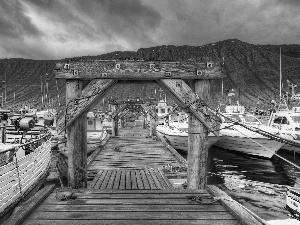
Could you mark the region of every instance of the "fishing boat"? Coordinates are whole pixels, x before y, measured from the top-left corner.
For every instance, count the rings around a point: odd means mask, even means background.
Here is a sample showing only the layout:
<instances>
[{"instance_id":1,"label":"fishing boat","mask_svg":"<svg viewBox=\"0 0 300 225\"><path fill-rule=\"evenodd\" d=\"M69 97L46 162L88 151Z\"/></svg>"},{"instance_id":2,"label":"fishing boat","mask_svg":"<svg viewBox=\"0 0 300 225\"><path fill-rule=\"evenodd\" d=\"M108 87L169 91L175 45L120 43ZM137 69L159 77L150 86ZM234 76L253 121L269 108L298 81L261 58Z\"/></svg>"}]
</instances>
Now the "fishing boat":
<instances>
[{"instance_id":1,"label":"fishing boat","mask_svg":"<svg viewBox=\"0 0 300 225\"><path fill-rule=\"evenodd\" d=\"M300 107L293 107L291 111L287 108L284 110L278 110L275 112L271 113L270 117L267 124L269 126L278 129L280 133L283 133L292 135L296 141L300 141ZM300 147L296 147L289 144L285 144L282 148L282 149L290 151L300 152Z\"/></svg>"},{"instance_id":2,"label":"fishing boat","mask_svg":"<svg viewBox=\"0 0 300 225\"><path fill-rule=\"evenodd\" d=\"M0 168L0 224L8 217L19 202L34 193L39 188L47 174L51 159L51 148L50 131L49 133L42 135L37 139L23 144L10 144L0 143L0 159L1 157Z\"/></svg>"},{"instance_id":3,"label":"fishing boat","mask_svg":"<svg viewBox=\"0 0 300 225\"><path fill-rule=\"evenodd\" d=\"M156 126L156 131L160 134L164 136L169 142L171 146L178 150L181 150L187 152L188 150L188 116L185 114L171 114L165 119L164 124ZM208 148L209 148L213 145L219 140L220 140L221 136L217 137L213 133L209 133L208 136Z\"/></svg>"},{"instance_id":4,"label":"fishing boat","mask_svg":"<svg viewBox=\"0 0 300 225\"><path fill-rule=\"evenodd\" d=\"M157 115L158 119L156 120L158 120L158 124L162 124L164 123L164 119L166 115L168 115L171 111L173 107L172 106L168 106L166 100L160 100L155 108Z\"/></svg>"},{"instance_id":5,"label":"fishing boat","mask_svg":"<svg viewBox=\"0 0 300 225\"><path fill-rule=\"evenodd\" d=\"M255 116L251 114L235 113L224 113L222 119L222 123L220 127L220 133L222 137L215 145L215 146L229 150L235 151L255 156L266 158L271 158L279 149L285 145L284 143L278 141L272 137L276 137L282 138L290 140L294 138L290 134L279 133L278 129L270 127L261 123ZM271 138L267 135L263 135L263 133L270 134ZM247 129L243 124L248 126L251 129ZM237 123L232 122L236 121Z\"/></svg>"}]
</instances>

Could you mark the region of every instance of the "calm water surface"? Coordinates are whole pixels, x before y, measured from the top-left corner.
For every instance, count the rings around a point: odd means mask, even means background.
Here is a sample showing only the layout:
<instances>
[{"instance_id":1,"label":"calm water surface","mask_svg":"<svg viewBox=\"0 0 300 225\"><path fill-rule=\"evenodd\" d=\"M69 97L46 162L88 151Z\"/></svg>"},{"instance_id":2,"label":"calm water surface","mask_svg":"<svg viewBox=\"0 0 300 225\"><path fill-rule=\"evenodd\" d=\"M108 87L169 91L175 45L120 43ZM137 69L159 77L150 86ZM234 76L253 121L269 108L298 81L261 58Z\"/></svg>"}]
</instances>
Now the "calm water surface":
<instances>
[{"instance_id":1,"label":"calm water surface","mask_svg":"<svg viewBox=\"0 0 300 225\"><path fill-rule=\"evenodd\" d=\"M284 209L285 205L286 186L293 186L300 187L300 170L281 159L275 156L271 159L267 159L259 158L226 150L212 146L209 150L208 184L216 184L229 194L231 196L249 209L257 214L265 220L284 219L291 218L287 215L290 214ZM300 166L300 154L292 154L294 153L280 150L278 154L283 157ZM187 157L186 153L180 152L185 158Z\"/></svg>"}]
</instances>

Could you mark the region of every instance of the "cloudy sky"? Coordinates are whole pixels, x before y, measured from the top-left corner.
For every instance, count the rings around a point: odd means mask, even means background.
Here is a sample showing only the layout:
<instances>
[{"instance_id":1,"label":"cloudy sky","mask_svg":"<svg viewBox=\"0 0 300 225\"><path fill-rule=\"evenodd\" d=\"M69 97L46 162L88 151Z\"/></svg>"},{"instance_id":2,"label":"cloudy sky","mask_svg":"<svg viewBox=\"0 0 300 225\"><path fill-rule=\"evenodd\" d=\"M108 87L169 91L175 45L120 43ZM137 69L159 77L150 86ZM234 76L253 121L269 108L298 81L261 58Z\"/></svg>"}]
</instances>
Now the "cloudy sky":
<instances>
[{"instance_id":1,"label":"cloudy sky","mask_svg":"<svg viewBox=\"0 0 300 225\"><path fill-rule=\"evenodd\" d=\"M234 38L250 43L257 44L299 44L300 36L300 0L0 0L0 58L5 58L60 59L68 57L88 55L95 55L120 50L135 50L139 48L162 45L201 45Z\"/></svg>"}]
</instances>

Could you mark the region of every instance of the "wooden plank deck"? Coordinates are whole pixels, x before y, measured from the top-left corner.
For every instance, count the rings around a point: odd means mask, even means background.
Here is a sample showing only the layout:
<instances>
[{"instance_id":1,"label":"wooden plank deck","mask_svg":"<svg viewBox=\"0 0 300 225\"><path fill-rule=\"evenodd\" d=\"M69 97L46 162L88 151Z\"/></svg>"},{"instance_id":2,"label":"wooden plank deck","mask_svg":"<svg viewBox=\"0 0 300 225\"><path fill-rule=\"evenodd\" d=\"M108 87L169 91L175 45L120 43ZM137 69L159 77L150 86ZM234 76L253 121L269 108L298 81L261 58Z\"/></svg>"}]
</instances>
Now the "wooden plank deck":
<instances>
[{"instance_id":1,"label":"wooden plank deck","mask_svg":"<svg viewBox=\"0 0 300 225\"><path fill-rule=\"evenodd\" d=\"M233 225L240 224L223 206L219 201L215 201L205 190L192 191L171 189L165 190L107 190L86 189L82 190L78 190L74 195L77 199L65 201L57 200L55 192L49 195L46 200L39 205L32 214L30 214L22 224L27 225L70 224L74 225L85 224L130 224L134 225L141 224L179 224L183 225L188 224L200 224ZM199 202L192 200L195 196L199 197Z\"/></svg>"},{"instance_id":2,"label":"wooden plank deck","mask_svg":"<svg viewBox=\"0 0 300 225\"><path fill-rule=\"evenodd\" d=\"M89 183L89 188L100 189L122 189L128 190L147 189L151 189L155 190L160 189L169 189L173 188L172 185L162 172L157 169L146 168L143 170L122 170L118 169L100 170L91 183Z\"/></svg>"},{"instance_id":3,"label":"wooden plank deck","mask_svg":"<svg viewBox=\"0 0 300 225\"><path fill-rule=\"evenodd\" d=\"M211 185L207 190L195 190L173 189L169 181L158 168L169 162L176 162L176 158L166 149L162 143L147 137L147 130L133 128L121 129L120 136L110 139L105 147L96 157L89 168L90 172L95 172L95 177L89 184L89 189L74 190L73 200L62 201L56 198L59 188L48 196L43 196L44 201L40 200L34 200L40 204L27 208L27 212L22 212L23 217L17 215L6 224L13 225L22 224L27 225L70 224L74 225L85 224L130 224L135 225L142 224L171 224L175 225L196 224L235 225L239 224L254 225L267 224L258 218L216 187Z\"/></svg>"},{"instance_id":4,"label":"wooden plank deck","mask_svg":"<svg viewBox=\"0 0 300 225\"><path fill-rule=\"evenodd\" d=\"M119 136L115 137L111 137L106 144L104 148L95 158L88 168L89 172L95 171L99 171L103 169L122 169L141 170L145 168L158 168L171 163L177 163L178 161L174 155L158 140L154 140L148 136L148 130L138 126L134 126L132 127L121 128L119 131Z\"/></svg>"}]
</instances>

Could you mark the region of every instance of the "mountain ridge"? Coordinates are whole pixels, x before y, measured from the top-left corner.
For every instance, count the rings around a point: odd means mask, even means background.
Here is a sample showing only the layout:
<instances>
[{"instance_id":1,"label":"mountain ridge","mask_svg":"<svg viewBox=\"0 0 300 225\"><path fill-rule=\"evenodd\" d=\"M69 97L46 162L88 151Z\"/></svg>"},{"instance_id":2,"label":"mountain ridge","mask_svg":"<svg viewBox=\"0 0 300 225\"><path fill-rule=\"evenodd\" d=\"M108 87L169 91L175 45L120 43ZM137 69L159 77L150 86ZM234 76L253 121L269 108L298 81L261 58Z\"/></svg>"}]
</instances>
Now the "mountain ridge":
<instances>
[{"instance_id":1,"label":"mountain ridge","mask_svg":"<svg viewBox=\"0 0 300 225\"><path fill-rule=\"evenodd\" d=\"M267 104L273 99L279 99L279 49L281 46L283 83L288 79L295 84L300 83L300 78L298 75L300 72L300 45L259 45L251 44L235 39L226 40L201 46L182 46L166 45L139 49L136 51L114 52L93 56L83 56L63 59L61 60L37 60L17 58L7 59L0 59L0 79L5 80L6 75L7 91L7 100L10 106L17 107L21 107L25 104L31 104L35 107L41 103L41 86L42 81L45 85L45 80L49 80L49 95L57 107L58 103L57 99L60 98L60 104L64 104L65 86L63 80L58 80L56 85L53 69L58 61L78 60L137 60L141 59L145 60L166 61L200 61L212 59L224 60L224 74L223 81L225 95L221 96L221 80L213 81L211 86L212 94L212 99L211 104L215 104L219 101L225 101L226 90L234 89L240 93L240 96L236 95L242 104L252 106L256 104L259 99L262 104ZM163 95L162 93L154 90L159 90L159 86L149 85L143 86L132 85L129 91L123 86L117 86L111 94L107 98L131 98L139 96L148 98L151 95ZM284 84L283 91L288 91L288 87ZM16 98L14 101L14 93L16 93Z\"/></svg>"}]
</instances>

